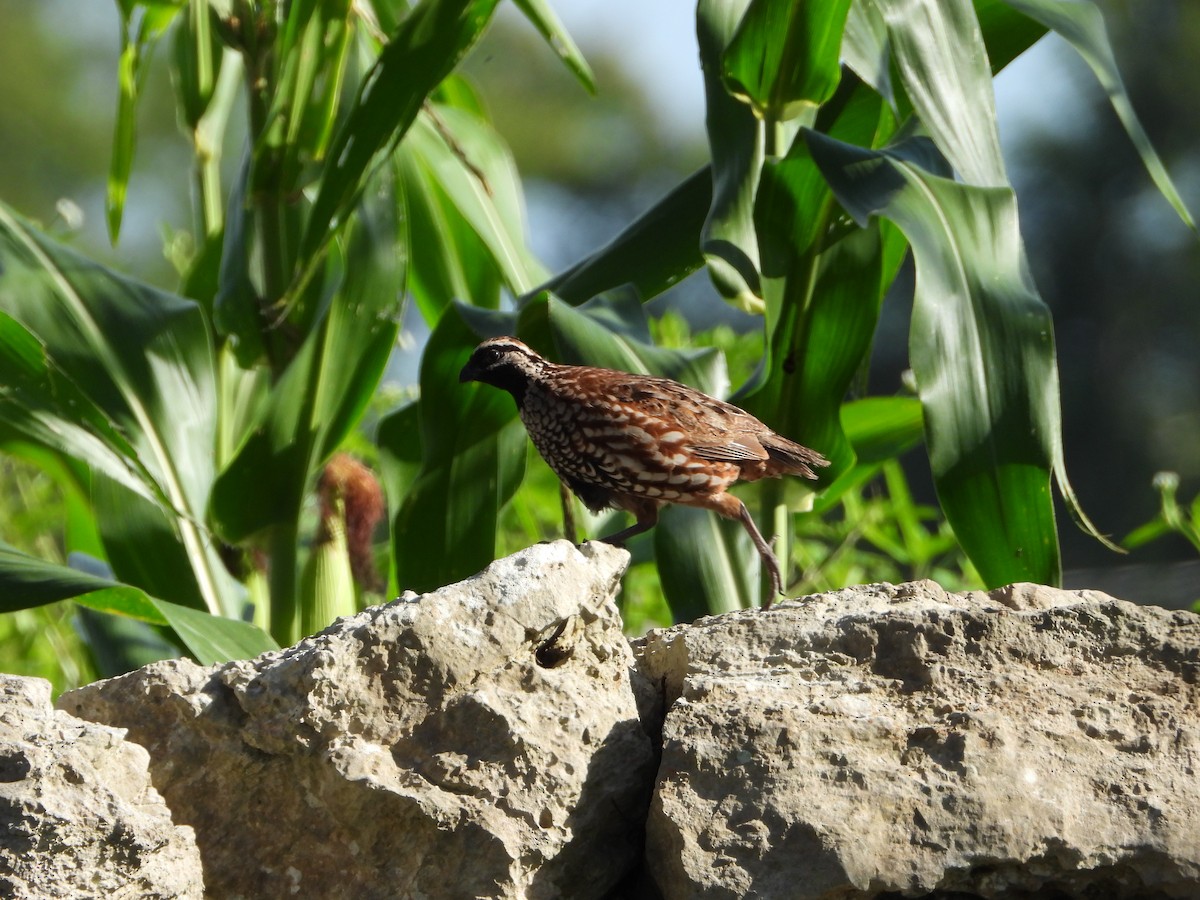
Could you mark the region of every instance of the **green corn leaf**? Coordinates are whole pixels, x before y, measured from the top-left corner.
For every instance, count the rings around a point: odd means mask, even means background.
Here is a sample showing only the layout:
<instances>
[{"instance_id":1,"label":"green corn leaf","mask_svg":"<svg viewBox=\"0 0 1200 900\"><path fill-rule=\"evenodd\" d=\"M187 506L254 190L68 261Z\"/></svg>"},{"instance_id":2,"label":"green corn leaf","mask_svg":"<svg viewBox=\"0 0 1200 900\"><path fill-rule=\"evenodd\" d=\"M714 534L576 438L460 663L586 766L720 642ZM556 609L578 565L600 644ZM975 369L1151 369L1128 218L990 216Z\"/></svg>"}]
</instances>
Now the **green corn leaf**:
<instances>
[{"instance_id":1,"label":"green corn leaf","mask_svg":"<svg viewBox=\"0 0 1200 900\"><path fill-rule=\"evenodd\" d=\"M375 441L379 454L380 475L386 498L389 529L393 526L409 492L421 470L422 454L420 431L420 403L412 400L381 419L376 432ZM399 591L396 568L396 554L389 553L388 592L393 596Z\"/></svg>"},{"instance_id":2,"label":"green corn leaf","mask_svg":"<svg viewBox=\"0 0 1200 900\"><path fill-rule=\"evenodd\" d=\"M398 459L411 458L411 450L391 442L419 441L423 460L393 521L393 543L398 587L425 591L466 577L487 565L494 557L499 509L509 500L524 474L526 437L512 400L505 392L483 384L461 384L457 378L479 339L467 324L456 304L447 308L429 340L423 356L420 377L419 436L407 437L403 429L392 427L380 435ZM411 414L392 424L413 425Z\"/></svg>"},{"instance_id":3,"label":"green corn leaf","mask_svg":"<svg viewBox=\"0 0 1200 900\"><path fill-rule=\"evenodd\" d=\"M1005 0L974 0L974 6L994 75L1002 70L1046 34L1045 27L1007 5Z\"/></svg>"},{"instance_id":4,"label":"green corn leaf","mask_svg":"<svg viewBox=\"0 0 1200 900\"><path fill-rule=\"evenodd\" d=\"M594 76L590 67L571 36L566 30L547 0L515 0L517 6L530 21L577 79L589 92L594 94L596 90Z\"/></svg>"},{"instance_id":5,"label":"green corn leaf","mask_svg":"<svg viewBox=\"0 0 1200 900\"><path fill-rule=\"evenodd\" d=\"M472 229L494 261L508 288L513 294L524 294L546 275L525 246L523 211L519 177L510 153L493 130L483 121L466 111L440 105L431 105L416 119L400 151L416 155L453 208Z\"/></svg>"},{"instance_id":6,"label":"green corn leaf","mask_svg":"<svg viewBox=\"0 0 1200 900\"><path fill-rule=\"evenodd\" d=\"M602 248L542 284L524 299L547 290L566 302L577 305L602 293L627 284L633 285L643 301L648 301L700 268L705 262L699 248L700 236L712 199L712 170L706 166L681 183Z\"/></svg>"},{"instance_id":7,"label":"green corn leaf","mask_svg":"<svg viewBox=\"0 0 1200 900\"><path fill-rule=\"evenodd\" d=\"M844 207L862 222L872 215L886 216L898 225L912 244L918 271L910 339L910 355L922 402L931 464L942 507L965 551L990 586L1023 580L1054 584L1061 578L1058 545L1049 482L1053 474L1068 503L1089 529L1067 480L1063 459L1058 384L1051 319L1030 278L1017 225L1015 199L1010 189L974 187L935 176L914 163L906 145L880 153L842 144L815 133L805 134L811 151Z\"/></svg>"},{"instance_id":8,"label":"green corn leaf","mask_svg":"<svg viewBox=\"0 0 1200 900\"><path fill-rule=\"evenodd\" d=\"M27 394L26 421L51 426L61 422L64 434L90 431L101 438L97 468L131 489L159 502L185 551L207 610L216 613L235 602L228 577L203 526L214 471L215 409L214 365L206 320L197 305L118 275L48 240L0 205L0 309L35 337L44 351L48 371L53 370L52 384L68 382L91 401L57 408ZM122 448L110 438L114 428L135 448L134 478L120 472L112 453ZM46 439L32 424L24 436L59 452L76 455L83 447ZM96 410L112 424L107 430L97 424Z\"/></svg>"},{"instance_id":9,"label":"green corn leaf","mask_svg":"<svg viewBox=\"0 0 1200 900\"><path fill-rule=\"evenodd\" d=\"M870 464L896 458L921 443L924 431L923 414L920 401L916 397L898 396L894 397L870 397L844 403L840 412L842 426L860 464Z\"/></svg>"},{"instance_id":10,"label":"green corn leaf","mask_svg":"<svg viewBox=\"0 0 1200 900\"><path fill-rule=\"evenodd\" d=\"M204 665L251 657L279 647L265 633L253 625L160 600L135 587L98 575L41 560L0 542L0 612L24 609L72 598L91 609L172 628L189 651Z\"/></svg>"},{"instance_id":11,"label":"green corn leaf","mask_svg":"<svg viewBox=\"0 0 1200 900\"><path fill-rule=\"evenodd\" d=\"M728 93L723 77L723 56L750 4L750 0L699 0L697 7L697 32L706 96L706 122L712 162L711 206L701 233L701 249L715 287L729 301L746 311L762 313L763 304L759 273L758 244L753 215L759 173L764 159L766 135L762 121L756 118L751 108Z\"/></svg>"},{"instance_id":12,"label":"green corn leaf","mask_svg":"<svg viewBox=\"0 0 1200 900\"><path fill-rule=\"evenodd\" d=\"M54 363L42 342L13 318L0 311L0 431L8 441L21 436L36 445L81 460L144 496L166 505L168 501L133 446L99 406Z\"/></svg>"},{"instance_id":13,"label":"green corn leaf","mask_svg":"<svg viewBox=\"0 0 1200 900\"><path fill-rule=\"evenodd\" d=\"M158 40L168 28L183 6L177 2L125 2L119 4L122 13L121 50L118 66L118 106L114 131L112 159L107 183L106 214L110 240L115 245L118 239L136 146L136 116L142 85L152 52Z\"/></svg>"},{"instance_id":14,"label":"green corn leaf","mask_svg":"<svg viewBox=\"0 0 1200 900\"><path fill-rule=\"evenodd\" d=\"M231 186L223 236L218 277L218 290L213 303L213 323L220 337L232 339L229 343L242 366L248 369L266 356L266 348L261 330L263 319L260 296L251 278L251 262L254 252L253 212L247 196L252 160L252 153L247 149L244 153L235 180Z\"/></svg>"},{"instance_id":15,"label":"green corn leaf","mask_svg":"<svg viewBox=\"0 0 1200 900\"><path fill-rule=\"evenodd\" d=\"M664 592L676 622L689 622L701 617L756 605L761 561L748 534L740 523L722 519L710 511L669 505L664 511L654 533L654 547Z\"/></svg>"},{"instance_id":16,"label":"green corn leaf","mask_svg":"<svg viewBox=\"0 0 1200 900\"><path fill-rule=\"evenodd\" d=\"M173 516L166 513L158 506L103 475L94 474L91 486L91 501L97 527L105 550L104 555L119 581L142 589L152 596L164 598L181 605L205 609L204 593L190 563L186 547L179 539ZM239 617L243 604L242 592L222 568L221 573L223 605L220 614Z\"/></svg>"},{"instance_id":17,"label":"green corn leaf","mask_svg":"<svg viewBox=\"0 0 1200 900\"><path fill-rule=\"evenodd\" d=\"M841 50L842 59L851 70L891 105L896 105L890 74L891 50L886 25L876 0L856 0L851 5L847 17Z\"/></svg>"},{"instance_id":18,"label":"green corn leaf","mask_svg":"<svg viewBox=\"0 0 1200 900\"><path fill-rule=\"evenodd\" d=\"M1103 88L1157 188L1187 226L1200 236L1196 223L1174 184L1136 114L1120 75L1100 9L1092 3L1082 3L1077 0L1004 0L1009 6L1057 33L1070 44L1093 71Z\"/></svg>"},{"instance_id":19,"label":"green corn leaf","mask_svg":"<svg viewBox=\"0 0 1200 900\"><path fill-rule=\"evenodd\" d=\"M261 394L244 430L242 442L213 487L211 511L222 535L234 544L270 526L295 521L318 465L332 453L362 414L379 381L396 338L406 259L406 238L386 191L361 206L352 226L332 257L332 278L339 286L326 312L268 394Z\"/></svg>"},{"instance_id":20,"label":"green corn leaf","mask_svg":"<svg viewBox=\"0 0 1200 900\"><path fill-rule=\"evenodd\" d=\"M198 126L212 99L223 54L223 47L211 28L211 11L208 2L187 3L187 15L182 16L174 34L173 52L174 86L178 106L185 126L193 130Z\"/></svg>"},{"instance_id":21,"label":"green corn leaf","mask_svg":"<svg viewBox=\"0 0 1200 900\"><path fill-rule=\"evenodd\" d=\"M522 309L518 330L522 337L539 330L538 320L542 320L554 344L556 359L569 364L598 366L630 372L673 378L714 396L722 397L728 394L729 382L723 355L717 349L677 350L657 347L651 341L644 309L634 293L617 293L598 297L579 307L574 307L552 296L544 295Z\"/></svg>"},{"instance_id":22,"label":"green corn leaf","mask_svg":"<svg viewBox=\"0 0 1200 900\"><path fill-rule=\"evenodd\" d=\"M251 659L264 653L279 649L279 645L263 630L251 623L219 616L213 616L196 609L156 600L156 607L178 638L201 665L214 665L238 659Z\"/></svg>"},{"instance_id":23,"label":"green corn leaf","mask_svg":"<svg viewBox=\"0 0 1200 900\"><path fill-rule=\"evenodd\" d=\"M149 597L139 589L82 571L46 561L25 553L0 541L0 611L7 612L34 607L66 599L77 598L93 609L138 619L152 624L165 625L166 621Z\"/></svg>"},{"instance_id":24,"label":"green corn leaf","mask_svg":"<svg viewBox=\"0 0 1200 900\"><path fill-rule=\"evenodd\" d=\"M488 247L439 181L427 156L430 147L419 149L410 141L405 141L395 155L395 167L403 217L413 246L422 250L411 259L407 285L416 307L431 328L436 325L446 307L456 298L468 299L478 307L494 308L499 305L503 280L501 270ZM445 149L439 146L433 149L434 154L446 154Z\"/></svg>"},{"instance_id":25,"label":"green corn leaf","mask_svg":"<svg viewBox=\"0 0 1200 900\"><path fill-rule=\"evenodd\" d=\"M760 378L743 388L747 408L783 434L823 453L834 465L820 474L830 481L853 462L852 446L842 431L838 409L853 379L863 369L873 341L881 303L906 253L907 245L900 232L888 225L847 234L823 174L815 164L803 140L797 140L784 158L764 164L755 212L762 264L767 326L767 357ZM879 95L849 74L835 102L817 118L823 128L841 139L870 145L892 131L893 117ZM786 481L769 483L766 494L795 493Z\"/></svg>"},{"instance_id":26,"label":"green corn leaf","mask_svg":"<svg viewBox=\"0 0 1200 900\"><path fill-rule=\"evenodd\" d=\"M788 120L812 111L832 95L840 78L839 58L851 0L828 0L822 2L798 2L794 0L752 0L723 55L723 74L730 93L749 103L759 117L769 121Z\"/></svg>"},{"instance_id":27,"label":"green corn leaf","mask_svg":"<svg viewBox=\"0 0 1200 900\"><path fill-rule=\"evenodd\" d=\"M967 183L984 186L1004 186L1008 185L997 132L991 68L973 5L956 0L875 0L887 26L893 54L902 85L919 119L953 167Z\"/></svg>"},{"instance_id":28,"label":"green corn leaf","mask_svg":"<svg viewBox=\"0 0 1200 900\"><path fill-rule=\"evenodd\" d=\"M315 260L321 255L341 223L353 209L380 154L391 149L407 131L428 96L474 42L490 18L498 0L424 0L410 11L383 49L331 143L301 244L300 259Z\"/></svg>"}]
</instances>

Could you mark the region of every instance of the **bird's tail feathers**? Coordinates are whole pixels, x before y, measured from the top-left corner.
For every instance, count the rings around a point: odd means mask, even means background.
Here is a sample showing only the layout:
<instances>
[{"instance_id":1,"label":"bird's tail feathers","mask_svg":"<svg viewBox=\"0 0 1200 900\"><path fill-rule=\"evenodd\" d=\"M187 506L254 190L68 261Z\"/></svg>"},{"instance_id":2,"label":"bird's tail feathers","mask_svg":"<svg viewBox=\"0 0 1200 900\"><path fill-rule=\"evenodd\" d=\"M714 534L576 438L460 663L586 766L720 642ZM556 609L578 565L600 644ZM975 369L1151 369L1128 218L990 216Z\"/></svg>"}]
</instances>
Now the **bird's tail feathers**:
<instances>
[{"instance_id":1,"label":"bird's tail feathers","mask_svg":"<svg viewBox=\"0 0 1200 900\"><path fill-rule=\"evenodd\" d=\"M816 451L776 434L772 434L768 437L760 438L760 442L779 471L786 474L797 474L810 479L817 478L812 467L824 467L830 464L828 460Z\"/></svg>"}]
</instances>

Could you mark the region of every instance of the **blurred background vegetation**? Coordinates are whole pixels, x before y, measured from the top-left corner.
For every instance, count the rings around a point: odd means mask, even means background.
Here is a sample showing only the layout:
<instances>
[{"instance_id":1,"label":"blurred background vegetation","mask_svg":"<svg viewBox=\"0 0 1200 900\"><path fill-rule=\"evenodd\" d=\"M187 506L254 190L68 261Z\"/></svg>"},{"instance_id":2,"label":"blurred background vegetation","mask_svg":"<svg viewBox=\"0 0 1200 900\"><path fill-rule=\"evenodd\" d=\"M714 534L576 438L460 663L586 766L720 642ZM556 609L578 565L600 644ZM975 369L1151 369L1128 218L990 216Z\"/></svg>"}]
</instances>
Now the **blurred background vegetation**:
<instances>
[{"instance_id":1,"label":"blurred background vegetation","mask_svg":"<svg viewBox=\"0 0 1200 900\"><path fill-rule=\"evenodd\" d=\"M1083 506L1101 530L1119 540L1160 515L1165 489L1156 472L1178 472L1176 521L1141 530L1153 537L1122 558L1075 528L1060 509L1065 583L1108 590L1128 600L1187 607L1200 597L1200 566L1187 534L1200 471L1200 247L1154 187L1101 90L1077 58L1050 36L1001 78L998 86L1001 132L1020 204L1027 251L1041 294L1053 311L1057 332L1067 466ZM551 271L558 271L598 246L707 159L701 83L671 70L696 63L691 14L660 22L650 4L573 0L558 10L594 70L598 94L590 98L523 19L506 5L464 65L524 177L532 250ZM0 199L91 257L169 290L177 285L176 247L192 216L181 183L191 164L191 149L176 125L165 52L153 61L139 115L138 151L120 244L112 248L105 230L104 193L111 152L119 30L117 4L59 0L0 0ZM795 550L812 590L854 581L934 577L953 589L978 583L937 511L926 458L911 453L832 522L816 524ZM1200 6L1186 0L1101 0L1124 79L1143 123L1192 209L1200 204ZM742 336L756 322L719 299L703 270L649 305L655 339L664 346L720 346L728 358L733 384L741 384L757 360L762 339ZM102 669L79 642L92 614L64 602L0 617L0 669L54 678L58 687L85 682ZM61 563L63 502L55 483L32 466L4 457L0 462L0 539ZM555 532L560 518L554 478L530 450L527 500L505 511L498 551L509 552ZM902 303L886 303L872 366L870 393L895 394L909 364L905 354L908 312ZM632 629L670 621L652 565L635 566L626 585ZM641 56L635 66L619 29L594 27L608 9L610 20L640 13L638 45L660 59L658 71ZM415 389L414 354L396 359L386 387L390 399ZM419 316L408 316L402 341L418 344L428 338ZM693 312L691 327L669 311L683 297Z\"/></svg>"}]
</instances>

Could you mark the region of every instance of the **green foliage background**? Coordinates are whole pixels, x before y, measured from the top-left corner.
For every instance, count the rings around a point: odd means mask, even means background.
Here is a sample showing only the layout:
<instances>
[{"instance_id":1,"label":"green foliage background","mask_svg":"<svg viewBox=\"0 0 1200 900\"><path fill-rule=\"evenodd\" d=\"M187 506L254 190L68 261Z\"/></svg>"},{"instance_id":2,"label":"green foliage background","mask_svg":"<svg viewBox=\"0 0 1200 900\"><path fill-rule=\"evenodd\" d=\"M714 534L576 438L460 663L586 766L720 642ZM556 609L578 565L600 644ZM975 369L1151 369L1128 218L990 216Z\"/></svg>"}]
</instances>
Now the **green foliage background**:
<instances>
[{"instance_id":1,"label":"green foliage background","mask_svg":"<svg viewBox=\"0 0 1200 900\"><path fill-rule=\"evenodd\" d=\"M991 77L1049 28L1062 32L1097 73L1152 179L1186 224L1192 221L1126 99L1096 7L1053 0L795 3L778 0L701 0L697 9L711 160L575 265L552 274L528 251L520 176L471 82L452 72L491 20L494 2L125 2L106 222L116 243L151 120L174 117L190 140L191 225L165 233L166 254L178 275L170 292L155 289L62 245L60 222L34 223L0 206L0 429L15 512L36 501L66 512L64 530L13 519L0 552L4 644L25 671L54 670L66 684L182 649L204 662L240 656L293 640L381 595L352 583L343 499L316 505L315 486L332 454L350 449L378 471L388 510L375 548L391 589L428 589L473 573L497 555L557 533L559 486L528 445L506 395L457 384L456 372L482 335L515 332L554 359L669 375L743 404L776 429L825 453L835 462L818 498L783 482L752 486L745 495L780 547L793 594L859 581L935 577L949 586L1060 580L1061 560L1051 484L1089 532L1065 469L1053 328L1030 272L995 124ZM759 602L758 559L738 526L692 510L671 509L655 533L636 543L624 610L631 629ZM882 306L911 251L916 283L909 346L913 389L890 395L864 393ZM667 315L646 303L702 267L729 304L758 318L753 329L708 328L686 302ZM406 317L427 326L415 397L379 389ZM529 0L518 6L584 90L595 90L593 73L549 7ZM941 508L914 501L898 457L924 444ZM175 94L166 102L153 93L153 59L166 59ZM31 609L70 596L88 610L73 630L70 611ZM615 522L583 520L588 536L615 529Z\"/></svg>"}]
</instances>

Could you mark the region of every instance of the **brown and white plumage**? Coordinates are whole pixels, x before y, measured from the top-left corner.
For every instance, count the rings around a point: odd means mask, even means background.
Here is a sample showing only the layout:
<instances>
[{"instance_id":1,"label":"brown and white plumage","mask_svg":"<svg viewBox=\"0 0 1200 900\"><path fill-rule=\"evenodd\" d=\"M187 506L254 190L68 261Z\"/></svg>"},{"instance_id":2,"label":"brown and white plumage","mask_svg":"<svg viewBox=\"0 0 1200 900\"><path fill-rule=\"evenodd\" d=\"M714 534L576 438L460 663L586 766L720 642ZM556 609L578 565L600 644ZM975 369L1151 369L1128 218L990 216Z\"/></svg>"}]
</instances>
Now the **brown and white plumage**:
<instances>
[{"instance_id":1,"label":"brown and white plumage","mask_svg":"<svg viewBox=\"0 0 1200 900\"><path fill-rule=\"evenodd\" d=\"M512 393L532 442L549 465L592 511L620 507L636 515L636 524L604 540L616 544L655 525L662 505L673 503L710 509L744 524L770 573L775 593L782 593L782 581L777 560L741 501L725 491L736 482L790 474L815 479L813 468L829 464L820 454L781 436L743 410L671 380L593 367L560 365L549 362L514 337L498 337L481 342L460 374L460 380L488 383Z\"/></svg>"}]
</instances>

